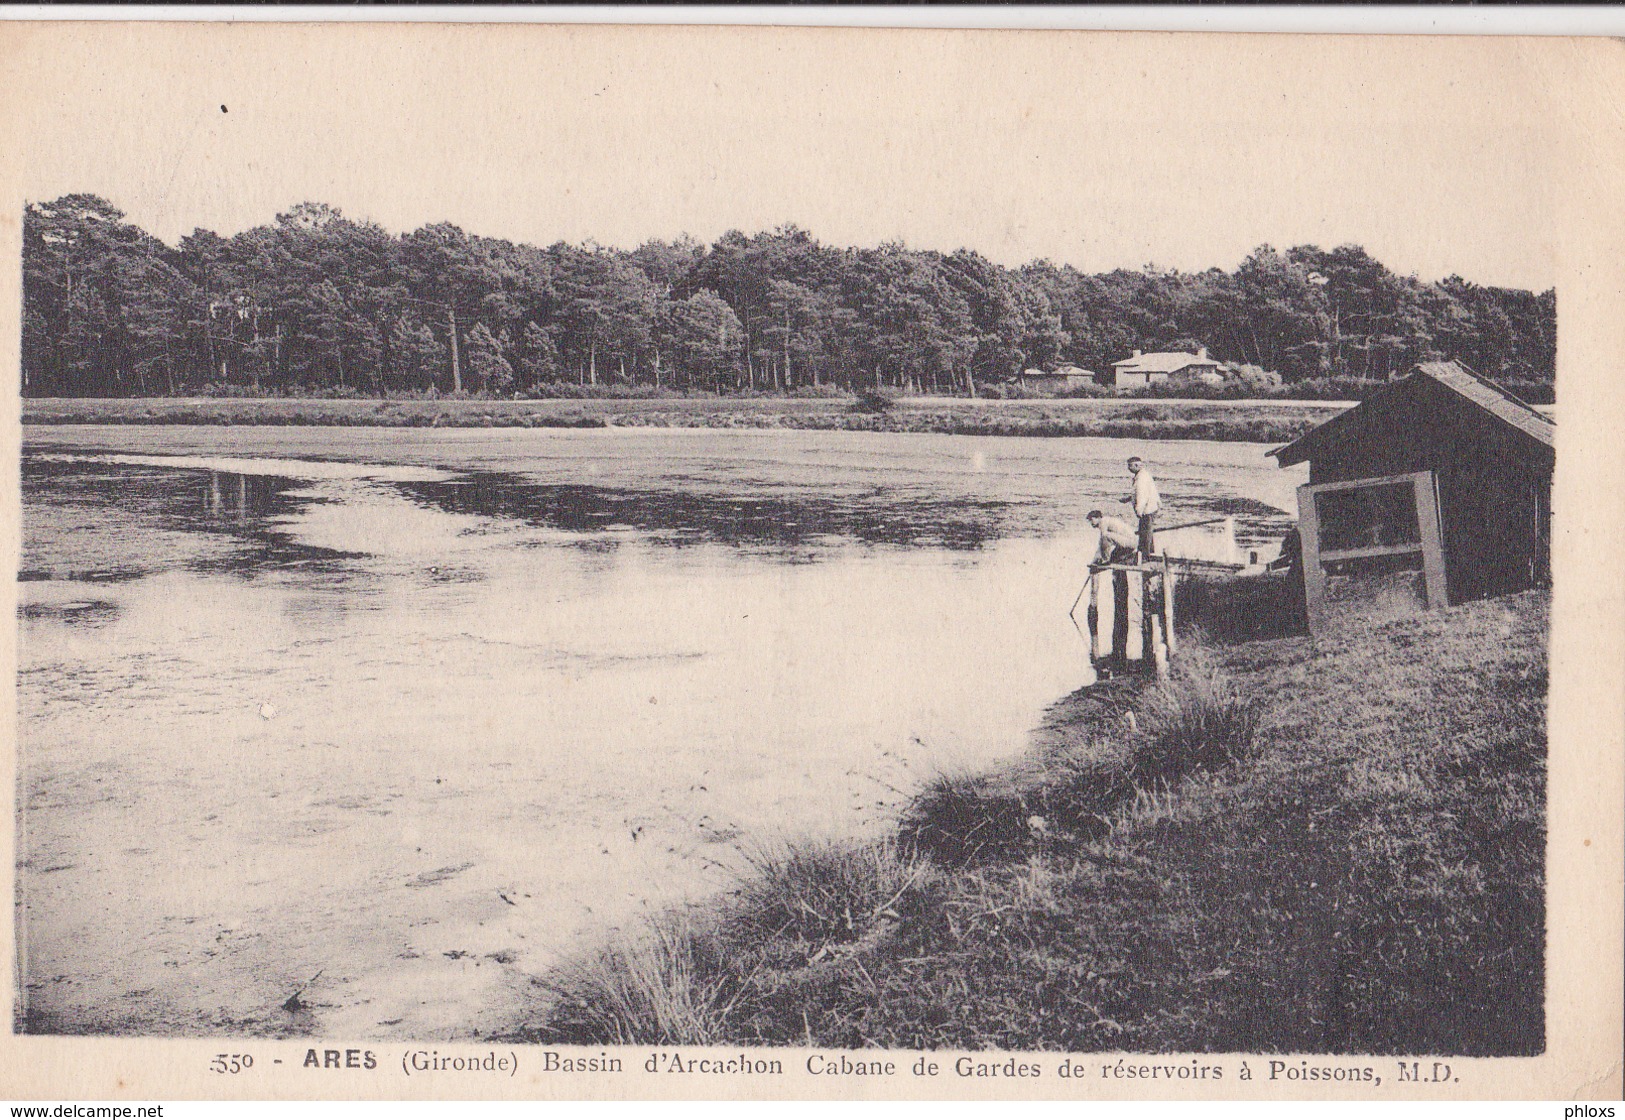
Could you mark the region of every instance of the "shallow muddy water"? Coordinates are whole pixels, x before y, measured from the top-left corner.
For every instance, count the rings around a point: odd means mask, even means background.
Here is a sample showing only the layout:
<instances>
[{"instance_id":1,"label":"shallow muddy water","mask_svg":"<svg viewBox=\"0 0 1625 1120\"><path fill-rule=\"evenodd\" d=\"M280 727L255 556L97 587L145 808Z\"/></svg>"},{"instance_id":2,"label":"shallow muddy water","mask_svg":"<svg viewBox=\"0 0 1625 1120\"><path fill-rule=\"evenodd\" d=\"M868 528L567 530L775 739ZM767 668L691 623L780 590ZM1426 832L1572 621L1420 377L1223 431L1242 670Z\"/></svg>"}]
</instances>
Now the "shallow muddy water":
<instances>
[{"instance_id":1,"label":"shallow muddy water","mask_svg":"<svg viewBox=\"0 0 1625 1120\"><path fill-rule=\"evenodd\" d=\"M29 428L23 462L24 544L19 587L19 927L27 1030L444 1039L506 1033L522 1024L538 999L531 979L576 942L646 911L725 887L749 850L795 837L860 835L883 827L912 788L936 769L986 764L1021 751L1045 707L1086 680L1084 649L1067 616L1094 544L1081 515L1127 491L1123 459L1137 452L1153 462L1172 518L1234 513L1245 544L1268 544L1284 532L1297 472L1278 471L1255 445L754 431L397 431L326 429Z\"/></svg>"}]
</instances>

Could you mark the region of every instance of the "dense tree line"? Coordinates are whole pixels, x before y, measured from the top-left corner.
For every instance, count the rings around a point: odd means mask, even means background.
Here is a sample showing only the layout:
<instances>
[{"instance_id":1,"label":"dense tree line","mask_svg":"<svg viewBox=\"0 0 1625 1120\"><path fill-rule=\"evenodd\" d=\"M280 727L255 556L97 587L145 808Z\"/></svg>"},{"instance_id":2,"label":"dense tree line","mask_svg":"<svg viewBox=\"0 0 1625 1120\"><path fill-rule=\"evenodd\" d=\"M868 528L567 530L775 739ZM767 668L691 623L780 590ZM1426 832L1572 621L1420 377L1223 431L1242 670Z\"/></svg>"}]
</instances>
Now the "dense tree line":
<instances>
[{"instance_id":1,"label":"dense tree line","mask_svg":"<svg viewBox=\"0 0 1625 1120\"><path fill-rule=\"evenodd\" d=\"M944 254L891 244L851 250L826 246L793 225L751 236L731 230L708 247L686 237L623 250L558 243L545 248L473 235L446 223L398 236L321 204L304 204L228 239L201 228L171 247L124 220L122 212L100 197L80 194L25 207L22 385L28 395L114 396L236 391L544 393L562 384L776 392L877 386L970 394L1028 368L1070 363L1100 371L1132 351L1207 346L1215 358L1277 371L1289 381L1326 376L1383 377L1419 359L1456 356L1487 376L1550 382L1555 355L1555 294L1479 286L1454 276L1434 284L1396 275L1358 247L1257 249L1233 271L1182 273L1151 268L1093 275L1043 261L1010 270L966 249Z\"/></svg>"}]
</instances>

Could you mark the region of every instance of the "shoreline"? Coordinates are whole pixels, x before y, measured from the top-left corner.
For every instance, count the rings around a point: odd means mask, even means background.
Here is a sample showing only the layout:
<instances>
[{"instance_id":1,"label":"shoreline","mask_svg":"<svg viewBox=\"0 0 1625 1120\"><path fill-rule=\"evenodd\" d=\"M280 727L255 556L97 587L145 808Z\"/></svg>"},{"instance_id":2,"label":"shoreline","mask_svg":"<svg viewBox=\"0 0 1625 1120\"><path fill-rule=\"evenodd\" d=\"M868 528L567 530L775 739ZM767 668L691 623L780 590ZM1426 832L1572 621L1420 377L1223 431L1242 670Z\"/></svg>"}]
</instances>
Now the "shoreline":
<instances>
[{"instance_id":1,"label":"shoreline","mask_svg":"<svg viewBox=\"0 0 1625 1120\"><path fill-rule=\"evenodd\" d=\"M1089 437L1271 443L1287 443L1326 420L1332 408L1323 402L1104 401L1091 399L1000 402L995 409L987 402L902 399L880 412L858 411L849 401L829 399L709 399L485 401L339 400L304 398L55 398L22 400L21 421L25 426L88 425L244 426L308 426L410 428L617 428L780 429L1070 438Z\"/></svg>"},{"instance_id":2,"label":"shoreline","mask_svg":"<svg viewBox=\"0 0 1625 1120\"><path fill-rule=\"evenodd\" d=\"M915 796L891 835L875 843L812 842L761 856L734 890L615 934L538 981L551 995L514 1040L542 1044L736 1045L953 1050L1529 1055L1543 1050L1546 640L1550 592L1533 591L1313 640L1282 626L1256 627L1280 587L1209 587L1203 609L1236 625L1189 649L1167 683L1120 679L1076 691L1053 704L1025 753L983 772L941 774ZM1320 682L1309 694L1296 686L1308 672Z\"/></svg>"}]
</instances>

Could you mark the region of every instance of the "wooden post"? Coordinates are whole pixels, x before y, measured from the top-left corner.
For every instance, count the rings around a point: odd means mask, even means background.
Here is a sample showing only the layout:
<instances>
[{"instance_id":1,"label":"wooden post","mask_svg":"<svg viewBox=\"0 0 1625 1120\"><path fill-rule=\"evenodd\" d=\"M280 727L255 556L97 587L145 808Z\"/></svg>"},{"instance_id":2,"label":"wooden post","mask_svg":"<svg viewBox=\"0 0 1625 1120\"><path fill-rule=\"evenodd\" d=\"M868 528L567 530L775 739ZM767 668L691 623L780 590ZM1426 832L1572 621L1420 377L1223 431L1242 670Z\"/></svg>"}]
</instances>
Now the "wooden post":
<instances>
[{"instance_id":1,"label":"wooden post","mask_svg":"<svg viewBox=\"0 0 1625 1120\"><path fill-rule=\"evenodd\" d=\"M1096 623L1094 649L1096 660L1104 660L1113 653L1113 637L1115 629L1115 597L1116 571L1108 568L1102 570L1095 580L1096 598Z\"/></svg>"},{"instance_id":2,"label":"wooden post","mask_svg":"<svg viewBox=\"0 0 1625 1120\"><path fill-rule=\"evenodd\" d=\"M1437 474L1428 471L1428 476L1414 483L1418 521L1421 539L1424 576L1428 609L1440 609L1448 606L1447 576L1445 565Z\"/></svg>"},{"instance_id":3,"label":"wooden post","mask_svg":"<svg viewBox=\"0 0 1625 1120\"><path fill-rule=\"evenodd\" d=\"M1143 660L1146 647L1144 625L1145 618L1144 605L1144 574L1139 569L1122 572L1126 585L1125 607L1126 623L1124 660L1131 663Z\"/></svg>"},{"instance_id":4,"label":"wooden post","mask_svg":"<svg viewBox=\"0 0 1625 1120\"><path fill-rule=\"evenodd\" d=\"M1312 635L1321 626L1326 586L1325 572L1320 559L1318 509L1316 503L1316 491L1312 485L1306 484L1298 487L1300 545L1301 549L1301 569L1304 581L1307 628Z\"/></svg>"},{"instance_id":5,"label":"wooden post","mask_svg":"<svg viewBox=\"0 0 1625 1120\"><path fill-rule=\"evenodd\" d=\"M1175 589L1176 573L1165 560L1163 579L1162 627L1168 655L1170 659L1177 651L1177 643L1175 633Z\"/></svg>"}]
</instances>

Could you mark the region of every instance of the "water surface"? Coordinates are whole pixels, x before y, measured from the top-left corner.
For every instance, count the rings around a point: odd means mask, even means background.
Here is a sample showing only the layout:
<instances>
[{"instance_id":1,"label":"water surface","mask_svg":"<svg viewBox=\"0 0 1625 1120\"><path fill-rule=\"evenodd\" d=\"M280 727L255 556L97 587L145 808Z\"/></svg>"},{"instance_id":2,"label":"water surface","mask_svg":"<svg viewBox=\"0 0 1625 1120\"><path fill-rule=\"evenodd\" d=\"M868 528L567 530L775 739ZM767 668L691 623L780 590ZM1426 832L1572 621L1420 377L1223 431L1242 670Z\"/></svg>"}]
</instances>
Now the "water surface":
<instances>
[{"instance_id":1,"label":"water surface","mask_svg":"<svg viewBox=\"0 0 1625 1120\"><path fill-rule=\"evenodd\" d=\"M1296 478L1249 445L775 432L29 428L23 464L24 550L20 571L19 910L27 1027L45 1031L463 1038L512 1030L536 1002L531 978L583 935L728 883L745 849L788 837L860 835L883 827L923 775L1019 753L1045 707L1086 679L1083 648L1066 616L1093 545L1081 515L1126 493L1125 456L1139 452L1155 464L1172 516L1234 514L1248 542L1278 538Z\"/></svg>"}]
</instances>

